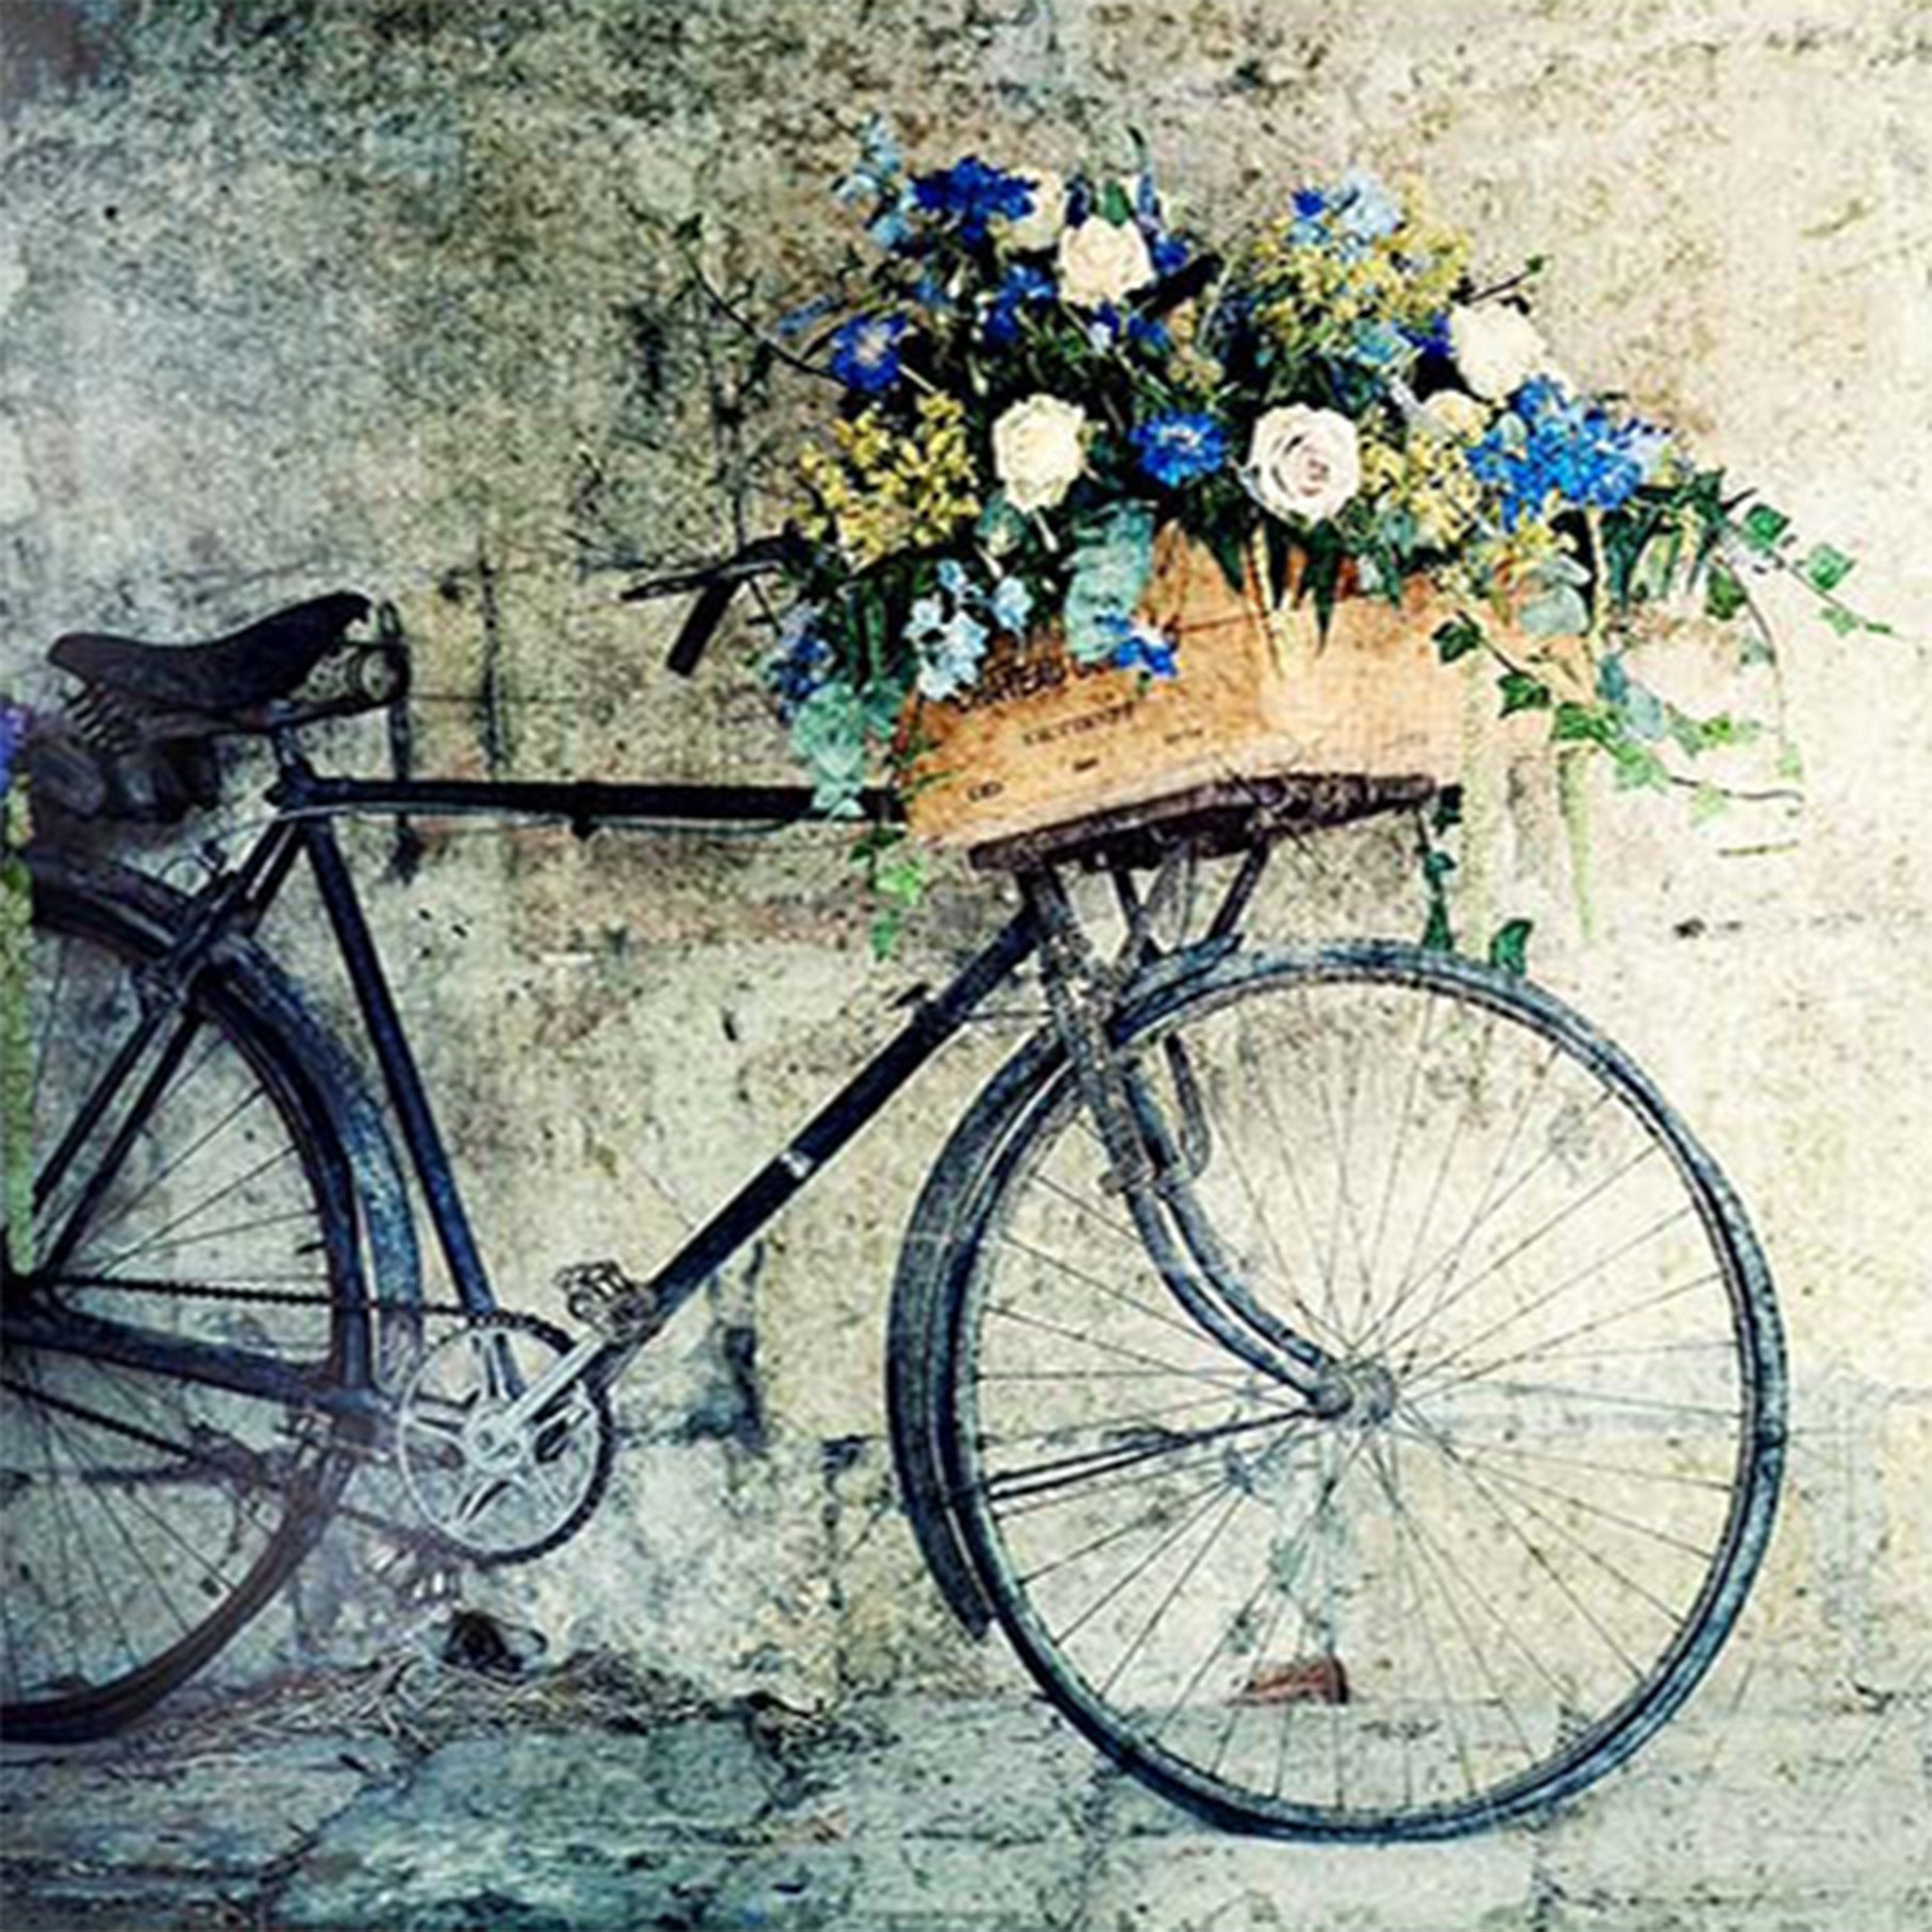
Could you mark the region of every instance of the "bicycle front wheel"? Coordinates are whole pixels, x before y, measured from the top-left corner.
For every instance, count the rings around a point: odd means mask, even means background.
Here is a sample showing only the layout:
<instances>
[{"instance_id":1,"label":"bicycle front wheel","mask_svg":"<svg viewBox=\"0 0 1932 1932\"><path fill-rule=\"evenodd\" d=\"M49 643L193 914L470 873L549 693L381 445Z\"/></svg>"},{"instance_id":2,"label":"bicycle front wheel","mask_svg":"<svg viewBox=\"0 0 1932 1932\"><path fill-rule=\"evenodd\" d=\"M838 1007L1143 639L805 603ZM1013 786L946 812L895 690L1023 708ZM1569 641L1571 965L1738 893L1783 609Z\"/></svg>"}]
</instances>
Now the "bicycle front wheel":
<instances>
[{"instance_id":1,"label":"bicycle front wheel","mask_svg":"<svg viewBox=\"0 0 1932 1932\"><path fill-rule=\"evenodd\" d=\"M1371 1840L1449 1836L1556 1802L1619 1763L1680 1706L1734 1623L1769 1536L1782 1459L1784 1361L1768 1274L1742 1212L1716 1167L1630 1060L1552 998L1491 970L1393 944L1234 958L1126 1013L1117 1032L1180 1157L1165 1213L1274 1317L1317 1345L1330 1367L1313 1399L1233 1355L1187 1314L1152 1263L1066 1074L1048 1084L987 1161L959 1226L944 1393L947 1485L991 1604L1027 1667L1071 1719L1132 1773L1224 1825L1282 1835Z\"/></svg>"},{"instance_id":2,"label":"bicycle front wheel","mask_svg":"<svg viewBox=\"0 0 1932 1932\"><path fill-rule=\"evenodd\" d=\"M115 1730L210 1660L260 1609L316 1540L351 1468L347 1427L325 1397L369 1382L371 1337L346 1172L312 1080L274 1018L225 970L205 971L187 992L167 983L165 922L51 874L36 886L33 936L32 1163L37 1173L33 1256L25 1270L7 1263L0 1391L0 1726L10 1739L70 1741Z\"/></svg>"}]
</instances>

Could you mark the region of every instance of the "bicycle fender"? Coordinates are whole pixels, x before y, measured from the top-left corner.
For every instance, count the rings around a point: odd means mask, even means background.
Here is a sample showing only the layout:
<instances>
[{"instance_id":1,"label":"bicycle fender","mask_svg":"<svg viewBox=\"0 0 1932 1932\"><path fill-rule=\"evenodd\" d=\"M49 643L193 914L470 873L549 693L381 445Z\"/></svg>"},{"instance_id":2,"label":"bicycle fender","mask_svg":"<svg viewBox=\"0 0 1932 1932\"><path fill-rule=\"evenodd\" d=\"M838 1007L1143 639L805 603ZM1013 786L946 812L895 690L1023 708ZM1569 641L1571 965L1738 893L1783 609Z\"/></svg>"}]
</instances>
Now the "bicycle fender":
<instances>
[{"instance_id":1,"label":"bicycle fender","mask_svg":"<svg viewBox=\"0 0 1932 1932\"><path fill-rule=\"evenodd\" d=\"M960 1532L946 1482L940 1433L951 1356L958 1277L952 1264L959 1231L970 1223L997 1154L1013 1129L1050 1094L1066 1061L1058 1039L1048 1031L1029 1039L987 1082L951 1134L921 1190L901 1245L890 1307L887 1357L887 1406L896 1478L917 1545L947 1606L969 1635L981 1639L991 1626L992 1611ZM1240 942L1228 937L1164 957L1135 978L1121 1005L1125 1012L1210 970Z\"/></svg>"},{"instance_id":2,"label":"bicycle fender","mask_svg":"<svg viewBox=\"0 0 1932 1932\"><path fill-rule=\"evenodd\" d=\"M253 941L237 937L222 942L221 967L274 1024L307 1074L314 1098L340 1140L361 1208L371 1291L385 1301L413 1304L421 1302L421 1253L400 1161L363 1071L298 987ZM95 859L82 864L36 849L27 855L34 878L56 882L75 894L96 894L147 928L157 944L170 943L190 909L186 896L142 872Z\"/></svg>"}]
</instances>

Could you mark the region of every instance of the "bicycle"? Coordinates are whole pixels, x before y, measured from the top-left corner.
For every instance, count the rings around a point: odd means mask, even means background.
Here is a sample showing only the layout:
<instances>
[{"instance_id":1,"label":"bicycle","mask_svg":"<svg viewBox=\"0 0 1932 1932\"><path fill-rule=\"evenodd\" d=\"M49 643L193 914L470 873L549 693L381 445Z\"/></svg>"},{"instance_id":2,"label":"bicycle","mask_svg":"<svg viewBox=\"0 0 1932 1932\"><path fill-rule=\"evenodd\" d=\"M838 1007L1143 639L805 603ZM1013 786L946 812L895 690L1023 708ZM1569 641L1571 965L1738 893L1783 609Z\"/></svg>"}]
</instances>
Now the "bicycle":
<instances>
[{"instance_id":1,"label":"bicycle","mask_svg":"<svg viewBox=\"0 0 1932 1932\"><path fill-rule=\"evenodd\" d=\"M913 1207L890 1300L887 1410L902 1501L941 1592L974 1637L1000 1628L1045 1695L1103 1752L1171 1800L1238 1831L1371 1841L1444 1837L1543 1810L1621 1764L1682 1706L1735 1623L1770 1535L1783 1458L1786 1374L1766 1265L1732 1188L1645 1076L1583 1020L1516 975L1391 941L1261 946L1244 929L1259 881L1285 836L1422 801L1427 784L1287 778L1229 784L979 854L1019 903L970 960L674 1254L639 1278L605 1262L559 1277L576 1332L500 1308L335 826L354 813L563 820L577 828L791 822L809 810L803 790L326 775L301 740L316 718L396 704L408 678L398 636L352 637L369 606L346 595L299 607L195 648L83 635L51 654L82 686L65 755L104 797L142 753L253 732L275 753L267 824L190 895L126 870L35 852L37 1218L31 1258L5 1274L4 1727L16 1739L82 1740L125 1724L205 1665L277 1591L337 1513L481 1563L527 1559L558 1547L594 1509L612 1462L611 1386L691 1294L800 1191L1000 986L1030 969L1048 1015L956 1125ZM359 1069L255 936L299 860L312 874L401 1148ZM673 658L687 670L742 566L675 579L703 594ZM424 1303L411 1189L457 1290L447 1308ZM1114 945L1074 909L1080 872L1111 877ZM350 1499L360 1471L394 1476L410 1520L382 1518ZM1174 935L1183 882L1212 876L1213 908Z\"/></svg>"}]
</instances>

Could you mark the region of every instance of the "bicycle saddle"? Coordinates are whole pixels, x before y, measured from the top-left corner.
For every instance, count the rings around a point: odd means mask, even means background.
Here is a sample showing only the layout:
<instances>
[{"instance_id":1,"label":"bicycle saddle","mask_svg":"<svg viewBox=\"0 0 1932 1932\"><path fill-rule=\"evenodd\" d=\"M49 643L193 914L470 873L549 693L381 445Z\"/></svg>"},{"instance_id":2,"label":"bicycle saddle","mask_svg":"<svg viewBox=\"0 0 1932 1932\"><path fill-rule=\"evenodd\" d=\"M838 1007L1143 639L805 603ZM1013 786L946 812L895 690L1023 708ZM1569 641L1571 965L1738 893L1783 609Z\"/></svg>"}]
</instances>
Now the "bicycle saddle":
<instances>
[{"instance_id":1,"label":"bicycle saddle","mask_svg":"<svg viewBox=\"0 0 1932 1932\"><path fill-rule=\"evenodd\" d=\"M92 685L143 703L242 723L246 712L295 694L322 658L343 642L346 629L370 614L370 600L357 592L336 592L289 607L230 634L204 642L171 644L106 634L76 632L61 636L49 650L50 661Z\"/></svg>"}]
</instances>

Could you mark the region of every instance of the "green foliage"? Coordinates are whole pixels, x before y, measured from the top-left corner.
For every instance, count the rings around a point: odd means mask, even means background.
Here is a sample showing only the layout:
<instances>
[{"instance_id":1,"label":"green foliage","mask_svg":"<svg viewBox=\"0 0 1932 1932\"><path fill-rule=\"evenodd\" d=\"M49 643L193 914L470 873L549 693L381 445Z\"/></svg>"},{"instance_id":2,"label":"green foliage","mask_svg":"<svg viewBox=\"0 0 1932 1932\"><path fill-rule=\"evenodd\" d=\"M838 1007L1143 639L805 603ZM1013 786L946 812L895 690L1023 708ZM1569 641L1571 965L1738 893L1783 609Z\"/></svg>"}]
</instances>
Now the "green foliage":
<instances>
[{"instance_id":1,"label":"green foliage","mask_svg":"<svg viewBox=\"0 0 1932 1932\"><path fill-rule=\"evenodd\" d=\"M1705 608L1707 614L1718 621L1730 621L1746 608L1748 600L1743 587L1734 573L1721 561L1714 561L1707 575Z\"/></svg>"},{"instance_id":2,"label":"green foliage","mask_svg":"<svg viewBox=\"0 0 1932 1932\"><path fill-rule=\"evenodd\" d=\"M841 681L824 684L797 709L791 730L791 744L813 783L815 808L837 819L857 817L867 771L865 708L857 691Z\"/></svg>"},{"instance_id":3,"label":"green foliage","mask_svg":"<svg viewBox=\"0 0 1932 1932\"><path fill-rule=\"evenodd\" d=\"M927 882L926 856L898 825L874 824L854 842L853 857L863 868L874 908L868 934L874 958L882 960L893 957L907 920L922 901Z\"/></svg>"},{"instance_id":4,"label":"green foliage","mask_svg":"<svg viewBox=\"0 0 1932 1932\"><path fill-rule=\"evenodd\" d=\"M1518 916L1507 921L1491 935L1487 955L1489 965L1520 978L1527 973L1526 951L1534 922Z\"/></svg>"},{"instance_id":5,"label":"green foliage","mask_svg":"<svg viewBox=\"0 0 1932 1932\"><path fill-rule=\"evenodd\" d=\"M1801 577L1815 591L1826 594L1835 591L1855 567L1853 559L1828 544L1823 542L1814 545L1798 568Z\"/></svg>"},{"instance_id":6,"label":"green foliage","mask_svg":"<svg viewBox=\"0 0 1932 1932\"><path fill-rule=\"evenodd\" d=\"M1749 547L1762 554L1770 554L1783 541L1790 527L1790 517L1765 503L1758 503L1749 508L1739 526L1740 534Z\"/></svg>"},{"instance_id":7,"label":"green foliage","mask_svg":"<svg viewBox=\"0 0 1932 1932\"><path fill-rule=\"evenodd\" d=\"M1427 914L1420 943L1424 950L1448 953L1456 951L1456 940L1449 908L1448 881L1455 869L1455 859L1438 848L1424 847L1422 858L1422 872L1427 897Z\"/></svg>"},{"instance_id":8,"label":"green foliage","mask_svg":"<svg viewBox=\"0 0 1932 1932\"><path fill-rule=\"evenodd\" d=\"M1502 714L1506 717L1521 711L1552 708L1555 695L1548 684L1529 674L1517 669L1510 669L1503 674L1498 682Z\"/></svg>"},{"instance_id":9,"label":"green foliage","mask_svg":"<svg viewBox=\"0 0 1932 1932\"><path fill-rule=\"evenodd\" d=\"M1078 662L1104 662L1112 656L1118 640L1107 628L1107 619L1130 617L1145 591L1153 571L1154 514L1146 506L1124 502L1102 510L1077 532L1064 606L1067 645Z\"/></svg>"},{"instance_id":10,"label":"green foliage","mask_svg":"<svg viewBox=\"0 0 1932 1932\"><path fill-rule=\"evenodd\" d=\"M1452 664L1483 648L1486 639L1481 625L1464 614L1459 615L1439 626L1433 634L1440 660L1443 664Z\"/></svg>"}]
</instances>

